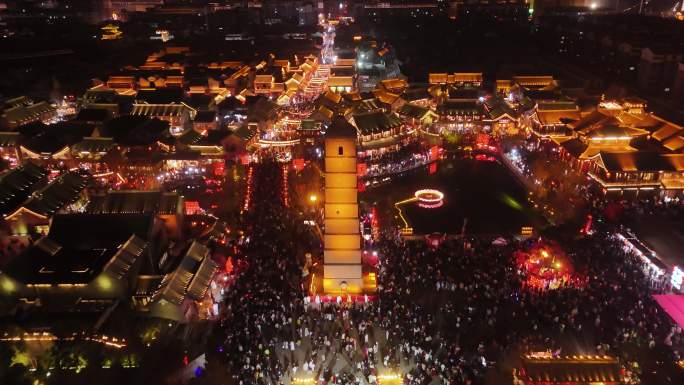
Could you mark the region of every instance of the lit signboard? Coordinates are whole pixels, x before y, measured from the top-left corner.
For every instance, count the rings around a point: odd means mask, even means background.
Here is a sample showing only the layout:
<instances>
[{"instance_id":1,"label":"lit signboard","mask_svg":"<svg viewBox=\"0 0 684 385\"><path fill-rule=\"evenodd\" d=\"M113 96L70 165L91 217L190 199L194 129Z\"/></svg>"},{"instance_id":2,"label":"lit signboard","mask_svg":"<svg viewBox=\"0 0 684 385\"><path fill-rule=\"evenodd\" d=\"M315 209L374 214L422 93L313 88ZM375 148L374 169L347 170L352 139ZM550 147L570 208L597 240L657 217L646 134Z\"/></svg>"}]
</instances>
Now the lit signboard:
<instances>
[{"instance_id":1,"label":"lit signboard","mask_svg":"<svg viewBox=\"0 0 684 385\"><path fill-rule=\"evenodd\" d=\"M682 285L684 278L684 271L677 266L676 265L673 269L671 276L671 283L672 287L678 290L681 290Z\"/></svg>"}]
</instances>

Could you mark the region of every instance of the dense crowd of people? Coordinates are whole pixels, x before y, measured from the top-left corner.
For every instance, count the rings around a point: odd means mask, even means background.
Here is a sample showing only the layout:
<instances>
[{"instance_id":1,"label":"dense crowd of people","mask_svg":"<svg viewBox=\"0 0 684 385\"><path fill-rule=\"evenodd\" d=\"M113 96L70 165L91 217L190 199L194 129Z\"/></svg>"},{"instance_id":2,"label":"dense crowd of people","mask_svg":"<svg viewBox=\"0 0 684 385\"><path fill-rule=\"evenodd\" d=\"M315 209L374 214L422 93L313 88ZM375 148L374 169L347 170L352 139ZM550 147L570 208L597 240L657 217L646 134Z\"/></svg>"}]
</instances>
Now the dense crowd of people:
<instances>
[{"instance_id":1,"label":"dense crowd of people","mask_svg":"<svg viewBox=\"0 0 684 385\"><path fill-rule=\"evenodd\" d=\"M493 374L509 373L522 353L553 350L557 354L611 354L619 357L626 366L634 368L630 363L637 362L643 367L638 371L645 383L677 383L676 375L682 376L672 364L679 360L684 336L653 300L638 258L623 250L620 242L608 233L599 231L591 237L574 241L567 247L579 273L588 278L586 287L541 291L524 289L521 284L525 278L514 263L513 251L527 246L516 241L504 246L492 245L490 240L474 241L464 248L460 241L448 241L434 250L421 242L404 242L397 238L384 240L381 253L386 258L381 270L380 314L394 315L384 323L394 328L399 340L418 344L410 350L422 352L424 363L414 369L418 378L437 374L447 383L463 383L483 381L485 372ZM498 371L486 371L495 362Z\"/></svg>"},{"instance_id":2,"label":"dense crowd of people","mask_svg":"<svg viewBox=\"0 0 684 385\"><path fill-rule=\"evenodd\" d=\"M307 296L303 276L304 254L320 241L275 196L271 186L278 186L283 168L269 163L256 167L252 200L257 203L245 216L248 238L239 252L242 261L235 284L226 294L220 324L216 327L209 359L219 371L225 371L225 384L291 384L304 378L322 384L375 384L390 372L401 375L405 384L424 385L434 381L447 385L468 384L510 383L512 370L518 366L521 353L549 351L556 355L589 354L612 354L644 384L676 384L682 382L682 372L674 365L681 357L684 335L653 300L639 261L608 230L598 229L593 235L566 241L563 246L577 273L587 278L583 288L563 287L556 290L534 290L523 286L524 272L517 267L513 252L531 246L525 242L492 243L492 239L447 240L435 248L422 241L407 241L387 229L374 245L379 255L377 297L352 303Z\"/></svg>"}]
</instances>

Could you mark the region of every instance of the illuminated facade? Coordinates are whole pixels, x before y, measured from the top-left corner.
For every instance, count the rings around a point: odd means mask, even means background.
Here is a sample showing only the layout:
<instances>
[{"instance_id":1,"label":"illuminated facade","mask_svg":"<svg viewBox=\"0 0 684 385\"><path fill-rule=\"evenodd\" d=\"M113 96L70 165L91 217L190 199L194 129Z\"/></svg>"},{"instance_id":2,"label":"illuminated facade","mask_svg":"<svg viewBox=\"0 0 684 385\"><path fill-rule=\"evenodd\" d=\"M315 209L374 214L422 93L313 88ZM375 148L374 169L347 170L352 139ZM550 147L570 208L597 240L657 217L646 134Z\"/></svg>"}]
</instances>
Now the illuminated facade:
<instances>
[{"instance_id":1,"label":"illuminated facade","mask_svg":"<svg viewBox=\"0 0 684 385\"><path fill-rule=\"evenodd\" d=\"M333 120L332 124L326 135L325 142L325 224L324 247L324 292L328 294L357 293L362 292L363 286L358 213L356 148L357 138L356 129L341 116L337 116Z\"/></svg>"}]
</instances>

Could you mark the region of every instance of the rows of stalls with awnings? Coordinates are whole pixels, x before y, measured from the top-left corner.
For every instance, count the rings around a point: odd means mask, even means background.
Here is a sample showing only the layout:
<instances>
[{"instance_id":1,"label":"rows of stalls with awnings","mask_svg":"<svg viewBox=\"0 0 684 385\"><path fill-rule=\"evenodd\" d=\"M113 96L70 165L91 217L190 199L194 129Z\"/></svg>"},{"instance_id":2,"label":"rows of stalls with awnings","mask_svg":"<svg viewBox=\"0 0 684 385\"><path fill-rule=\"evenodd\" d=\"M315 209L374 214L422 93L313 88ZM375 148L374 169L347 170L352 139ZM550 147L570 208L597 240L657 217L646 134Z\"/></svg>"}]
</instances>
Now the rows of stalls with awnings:
<instances>
[{"instance_id":1,"label":"rows of stalls with awnings","mask_svg":"<svg viewBox=\"0 0 684 385\"><path fill-rule=\"evenodd\" d=\"M660 307L676 324L680 328L684 328L684 266L677 265L669 266L662 261L657 253L649 248L640 240L635 235L630 229L624 229L620 232L614 235L623 242L623 250L637 256L641 259L643 271L649 282L653 299ZM684 368L684 359L678 362L679 367Z\"/></svg>"},{"instance_id":2,"label":"rows of stalls with awnings","mask_svg":"<svg viewBox=\"0 0 684 385\"><path fill-rule=\"evenodd\" d=\"M681 297L684 301L684 266L678 265L669 266L660 259L657 252L651 249L647 246L629 229L625 229L621 232L616 234L616 237L622 241L624 251L631 253L639 257L643 263L642 265L644 273L648 279L649 284L654 291L668 293L676 297Z\"/></svg>"}]
</instances>

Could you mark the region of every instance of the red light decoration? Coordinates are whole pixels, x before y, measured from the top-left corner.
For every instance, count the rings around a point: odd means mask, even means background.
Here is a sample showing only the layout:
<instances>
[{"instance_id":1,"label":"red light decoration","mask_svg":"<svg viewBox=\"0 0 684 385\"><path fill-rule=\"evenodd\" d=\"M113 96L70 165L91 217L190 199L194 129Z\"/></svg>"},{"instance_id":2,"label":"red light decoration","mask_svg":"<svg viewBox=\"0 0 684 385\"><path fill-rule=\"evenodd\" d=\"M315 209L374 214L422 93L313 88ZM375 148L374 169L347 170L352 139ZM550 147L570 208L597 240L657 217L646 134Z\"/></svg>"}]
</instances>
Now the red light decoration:
<instances>
[{"instance_id":1,"label":"red light decoration","mask_svg":"<svg viewBox=\"0 0 684 385\"><path fill-rule=\"evenodd\" d=\"M283 166L282 169L283 169L282 188L283 193L282 194L283 203L285 207L289 207L289 193L288 174L288 170L287 166Z\"/></svg>"},{"instance_id":2,"label":"red light decoration","mask_svg":"<svg viewBox=\"0 0 684 385\"><path fill-rule=\"evenodd\" d=\"M249 167L247 174L246 190L245 195L245 199L243 207L244 210L248 210L250 206L251 197L252 193L253 175L253 168Z\"/></svg>"},{"instance_id":3,"label":"red light decoration","mask_svg":"<svg viewBox=\"0 0 684 385\"><path fill-rule=\"evenodd\" d=\"M357 175L360 177L365 176L367 172L367 167L366 163L358 163L357 166Z\"/></svg>"},{"instance_id":4,"label":"red light decoration","mask_svg":"<svg viewBox=\"0 0 684 385\"><path fill-rule=\"evenodd\" d=\"M250 162L250 158L249 154L244 154L240 156L240 160L242 165L248 165Z\"/></svg>"},{"instance_id":5,"label":"red light decoration","mask_svg":"<svg viewBox=\"0 0 684 385\"><path fill-rule=\"evenodd\" d=\"M202 210L201 209L198 201L186 201L184 202L185 208L185 213L188 215L200 214Z\"/></svg>"},{"instance_id":6,"label":"red light decoration","mask_svg":"<svg viewBox=\"0 0 684 385\"><path fill-rule=\"evenodd\" d=\"M232 257L228 257L226 260L225 266L225 270L226 274L230 274L232 273L234 269Z\"/></svg>"},{"instance_id":7,"label":"red light decoration","mask_svg":"<svg viewBox=\"0 0 684 385\"><path fill-rule=\"evenodd\" d=\"M214 175L218 177L223 176L225 171L225 163L224 161L221 161L214 163Z\"/></svg>"},{"instance_id":8,"label":"red light decoration","mask_svg":"<svg viewBox=\"0 0 684 385\"><path fill-rule=\"evenodd\" d=\"M593 221L593 218L591 214L588 214L586 218L586 221L582 231L583 234L588 234L590 233Z\"/></svg>"},{"instance_id":9,"label":"red light decoration","mask_svg":"<svg viewBox=\"0 0 684 385\"><path fill-rule=\"evenodd\" d=\"M297 171L303 170L304 166L305 166L305 162L303 158L297 158L293 160L293 166L296 172Z\"/></svg>"},{"instance_id":10,"label":"red light decoration","mask_svg":"<svg viewBox=\"0 0 684 385\"><path fill-rule=\"evenodd\" d=\"M433 161L438 159L441 151L441 148L438 146L432 146L430 149L429 153L430 155L430 160L432 160Z\"/></svg>"},{"instance_id":11,"label":"red light decoration","mask_svg":"<svg viewBox=\"0 0 684 385\"><path fill-rule=\"evenodd\" d=\"M583 286L585 281L575 274L574 268L572 262L556 243L548 242L541 242L541 241L526 251L516 251L514 254L519 269L524 278L523 285L528 288L536 290L551 290L569 286L578 288Z\"/></svg>"},{"instance_id":12,"label":"red light decoration","mask_svg":"<svg viewBox=\"0 0 684 385\"><path fill-rule=\"evenodd\" d=\"M476 137L476 146L488 146L490 142L490 137L488 134L484 133L478 133Z\"/></svg>"}]
</instances>

